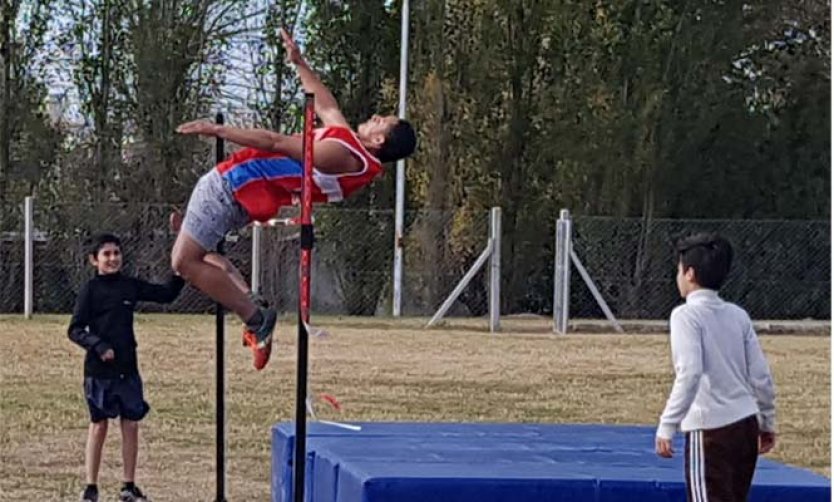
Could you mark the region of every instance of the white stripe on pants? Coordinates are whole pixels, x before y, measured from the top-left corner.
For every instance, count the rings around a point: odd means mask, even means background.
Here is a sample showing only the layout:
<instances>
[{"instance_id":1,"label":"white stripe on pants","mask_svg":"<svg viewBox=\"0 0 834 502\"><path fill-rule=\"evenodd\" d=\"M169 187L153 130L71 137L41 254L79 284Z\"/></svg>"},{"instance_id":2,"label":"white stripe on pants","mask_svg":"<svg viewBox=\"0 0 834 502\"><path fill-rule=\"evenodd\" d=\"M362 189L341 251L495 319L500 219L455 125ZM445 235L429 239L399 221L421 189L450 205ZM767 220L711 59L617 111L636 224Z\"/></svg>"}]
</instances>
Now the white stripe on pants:
<instances>
[{"instance_id":1,"label":"white stripe on pants","mask_svg":"<svg viewBox=\"0 0 834 502\"><path fill-rule=\"evenodd\" d=\"M703 431L697 430L689 433L690 445L689 471L690 491L691 498L693 502L708 502L705 475L705 464L703 444Z\"/></svg>"}]
</instances>

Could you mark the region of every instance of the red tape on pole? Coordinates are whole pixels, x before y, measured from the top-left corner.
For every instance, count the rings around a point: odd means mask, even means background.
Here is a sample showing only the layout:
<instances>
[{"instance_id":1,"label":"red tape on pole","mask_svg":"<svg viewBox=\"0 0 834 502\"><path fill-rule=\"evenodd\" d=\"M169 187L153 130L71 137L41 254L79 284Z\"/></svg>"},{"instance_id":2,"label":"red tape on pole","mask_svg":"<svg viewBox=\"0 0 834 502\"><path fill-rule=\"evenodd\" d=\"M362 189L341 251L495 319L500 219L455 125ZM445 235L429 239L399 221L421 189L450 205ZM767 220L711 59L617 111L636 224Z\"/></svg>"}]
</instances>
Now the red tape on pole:
<instances>
[{"instance_id":1,"label":"red tape on pole","mask_svg":"<svg viewBox=\"0 0 834 502\"><path fill-rule=\"evenodd\" d=\"M300 292L301 296L300 300L302 317L305 323L309 323L310 317L310 277L311 261L314 236L312 222L312 191L314 158L313 151L314 138L313 134L315 117L314 106L314 94L307 94L305 101L304 140L304 158L301 205L301 235Z\"/></svg>"}]
</instances>

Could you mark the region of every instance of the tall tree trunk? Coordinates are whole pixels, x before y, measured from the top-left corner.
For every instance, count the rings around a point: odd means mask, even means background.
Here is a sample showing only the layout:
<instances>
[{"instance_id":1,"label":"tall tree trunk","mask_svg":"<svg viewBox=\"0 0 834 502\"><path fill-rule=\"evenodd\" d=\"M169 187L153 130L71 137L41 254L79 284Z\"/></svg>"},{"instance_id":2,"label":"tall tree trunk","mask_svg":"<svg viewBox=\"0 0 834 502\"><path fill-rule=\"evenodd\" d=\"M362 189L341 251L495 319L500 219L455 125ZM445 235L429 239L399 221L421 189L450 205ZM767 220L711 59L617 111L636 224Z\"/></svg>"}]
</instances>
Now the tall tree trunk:
<instances>
[{"instance_id":1,"label":"tall tree trunk","mask_svg":"<svg viewBox=\"0 0 834 502\"><path fill-rule=\"evenodd\" d=\"M520 213L524 208L525 188L529 180L525 179L525 171L524 158L530 122L526 79L532 79L531 59L533 33L525 32L527 16L523 5L519 3L508 15L507 33L508 53L512 55L514 61L510 67L509 122L503 161L503 171L501 189L501 203L504 208L502 227L505 238L505 249L502 255L510 257L508 276L508 295L502 295L505 303L503 309L512 309L511 300L525 297L523 291L526 273L523 266L527 257L517 249L520 232Z\"/></svg>"},{"instance_id":2,"label":"tall tree trunk","mask_svg":"<svg viewBox=\"0 0 834 502\"><path fill-rule=\"evenodd\" d=\"M0 26L0 82L2 89L2 103L0 103L0 214L0 219L5 218L5 207L11 163L11 120L12 116L11 112L12 96L11 92L12 82L12 60L14 56L14 37L13 28L17 10L18 0L2 0Z\"/></svg>"}]
</instances>

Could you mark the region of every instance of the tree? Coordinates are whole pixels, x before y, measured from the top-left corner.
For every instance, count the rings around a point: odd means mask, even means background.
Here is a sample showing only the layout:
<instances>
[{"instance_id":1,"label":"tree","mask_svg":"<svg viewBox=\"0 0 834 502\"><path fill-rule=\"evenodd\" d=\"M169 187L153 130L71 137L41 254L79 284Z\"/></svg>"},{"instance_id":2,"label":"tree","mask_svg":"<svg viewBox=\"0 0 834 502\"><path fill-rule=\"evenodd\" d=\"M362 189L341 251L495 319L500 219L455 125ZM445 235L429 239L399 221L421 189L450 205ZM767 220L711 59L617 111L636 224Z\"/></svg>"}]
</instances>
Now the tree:
<instances>
[{"instance_id":1,"label":"tree","mask_svg":"<svg viewBox=\"0 0 834 502\"><path fill-rule=\"evenodd\" d=\"M46 37L47 28L53 13L53 3L48 0L42 0L24 5L18 0L1 0L0 5L0 97L0 208L4 208L0 220L5 219L7 202L18 204L23 195L32 194L41 176L55 160L62 136L47 114L47 91L43 78L44 68L42 54L48 41Z\"/></svg>"},{"instance_id":2,"label":"tree","mask_svg":"<svg viewBox=\"0 0 834 502\"><path fill-rule=\"evenodd\" d=\"M79 93L83 110L91 122L90 144L85 145L93 169L79 169L78 176L86 186L90 199L99 202L111 200L115 197L113 180L119 179L123 175L122 164L122 153L127 105L129 65L126 20L129 6L127 0L64 0L65 12L70 21L66 31L62 34L63 44L74 59L73 78Z\"/></svg>"},{"instance_id":3,"label":"tree","mask_svg":"<svg viewBox=\"0 0 834 502\"><path fill-rule=\"evenodd\" d=\"M262 36L248 47L249 59L244 80L249 83L248 94L248 104L258 115L258 121L270 129L277 131L298 131L301 125L301 108L295 105L299 87L299 82L285 61L283 46L278 30L283 27L296 35L300 34L302 27L301 19L303 2L292 0L282 0L276 3L270 3L262 30Z\"/></svg>"},{"instance_id":4,"label":"tree","mask_svg":"<svg viewBox=\"0 0 834 502\"><path fill-rule=\"evenodd\" d=\"M131 169L123 176L122 198L147 201L185 200L195 179L207 169L204 151L194 152L195 143L181 138L175 132L176 126L185 121L206 115L228 66L225 48L231 38L241 30L241 21L249 15L246 4L232 0L210 0L199 2L182 2L175 0L131 0L126 18L126 28L129 81L125 98L128 113L126 119L131 131L130 152Z\"/></svg>"}]
</instances>

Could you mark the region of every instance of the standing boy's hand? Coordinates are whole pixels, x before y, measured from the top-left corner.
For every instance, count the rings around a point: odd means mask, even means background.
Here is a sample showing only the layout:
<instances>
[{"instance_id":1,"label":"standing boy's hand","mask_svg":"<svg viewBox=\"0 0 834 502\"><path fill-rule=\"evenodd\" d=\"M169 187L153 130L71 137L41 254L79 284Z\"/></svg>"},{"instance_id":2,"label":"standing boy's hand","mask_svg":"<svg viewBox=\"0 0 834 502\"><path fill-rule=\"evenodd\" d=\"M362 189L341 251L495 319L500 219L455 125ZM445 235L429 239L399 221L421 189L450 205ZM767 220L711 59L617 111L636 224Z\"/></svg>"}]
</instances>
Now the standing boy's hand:
<instances>
[{"instance_id":1,"label":"standing boy's hand","mask_svg":"<svg viewBox=\"0 0 834 502\"><path fill-rule=\"evenodd\" d=\"M107 362L107 361L111 361L115 358L115 354L113 350L114 349L108 349L102 354L101 355L101 360Z\"/></svg>"},{"instance_id":2,"label":"standing boy's hand","mask_svg":"<svg viewBox=\"0 0 834 502\"><path fill-rule=\"evenodd\" d=\"M672 447L672 440L659 437L656 437L656 453L660 456L664 458L672 458L674 451Z\"/></svg>"},{"instance_id":3,"label":"standing boy's hand","mask_svg":"<svg viewBox=\"0 0 834 502\"><path fill-rule=\"evenodd\" d=\"M775 447L776 439L776 434L773 432L768 432L762 431L759 435L759 453L764 454L768 453Z\"/></svg>"}]
</instances>

